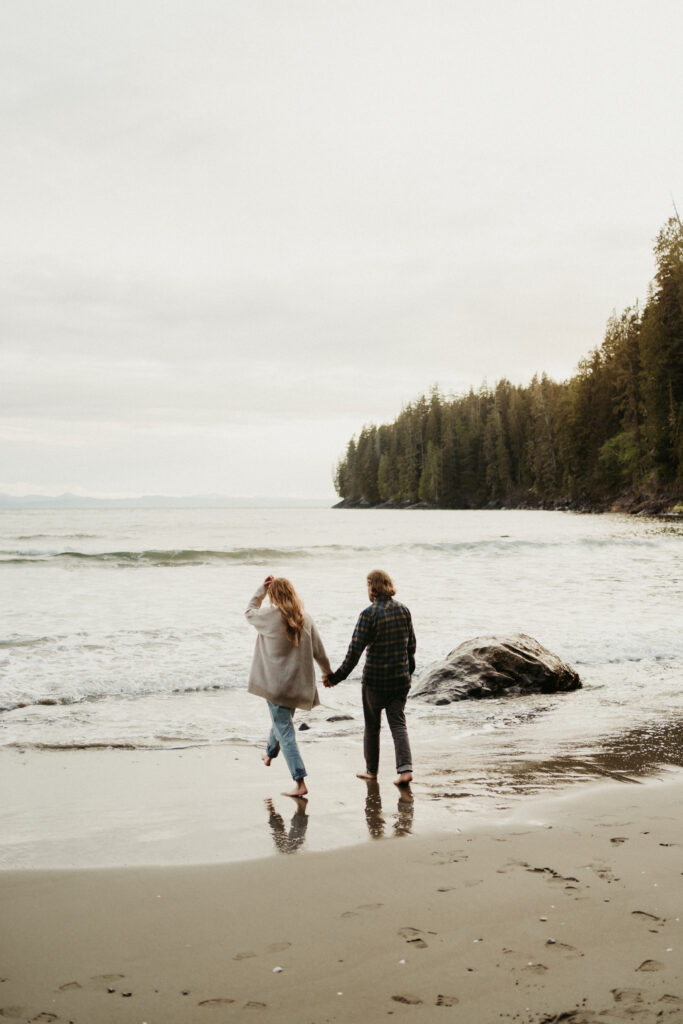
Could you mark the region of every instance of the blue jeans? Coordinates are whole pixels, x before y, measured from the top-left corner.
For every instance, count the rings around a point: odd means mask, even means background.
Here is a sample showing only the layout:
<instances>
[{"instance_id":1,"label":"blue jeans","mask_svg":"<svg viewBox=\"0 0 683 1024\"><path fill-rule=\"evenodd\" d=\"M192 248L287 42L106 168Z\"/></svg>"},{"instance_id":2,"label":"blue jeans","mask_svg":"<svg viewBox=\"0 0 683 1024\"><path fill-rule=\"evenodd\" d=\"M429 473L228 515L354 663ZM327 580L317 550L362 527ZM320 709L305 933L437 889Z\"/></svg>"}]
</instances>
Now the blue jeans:
<instances>
[{"instance_id":1,"label":"blue jeans","mask_svg":"<svg viewBox=\"0 0 683 1024\"><path fill-rule=\"evenodd\" d=\"M267 743L266 750L267 756L273 758L277 756L281 748L293 779L298 781L304 778L307 774L297 743L293 722L294 710L266 701L272 720L272 726Z\"/></svg>"}]
</instances>

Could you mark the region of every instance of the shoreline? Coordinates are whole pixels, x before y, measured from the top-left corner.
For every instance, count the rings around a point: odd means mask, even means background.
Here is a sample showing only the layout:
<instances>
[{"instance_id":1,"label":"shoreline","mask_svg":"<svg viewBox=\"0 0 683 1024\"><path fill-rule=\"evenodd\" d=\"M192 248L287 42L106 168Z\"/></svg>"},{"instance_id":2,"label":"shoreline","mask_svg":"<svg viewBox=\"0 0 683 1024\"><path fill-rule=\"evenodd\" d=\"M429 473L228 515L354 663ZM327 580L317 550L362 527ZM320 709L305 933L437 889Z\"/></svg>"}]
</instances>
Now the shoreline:
<instances>
[{"instance_id":1,"label":"shoreline","mask_svg":"<svg viewBox=\"0 0 683 1024\"><path fill-rule=\"evenodd\" d=\"M485 505L471 506L442 506L422 501L399 501L387 500L375 503L368 502L365 498L353 499L342 499L330 508L337 509L424 511L548 511L571 512L579 514L620 514L628 516L650 517L663 521L683 522L683 509L680 496L649 495L643 496L623 495L617 498L600 500L580 499L563 499L547 502L538 502L530 498L513 501L490 502Z\"/></svg>"},{"instance_id":2,"label":"shoreline","mask_svg":"<svg viewBox=\"0 0 683 1024\"><path fill-rule=\"evenodd\" d=\"M281 793L292 784L281 758L266 770L261 761L259 747L233 744L173 749L0 750L0 802L3 826L0 838L0 872L18 870L113 869L123 867L187 866L246 862L298 851L307 856L396 837L457 833L480 822L504 820L530 799L523 795L480 798L456 791L444 795L444 780L434 776L426 759L414 783L406 789L394 786L395 771L383 763L377 783L359 781L354 773L362 767L359 737L353 735L335 743L305 744L302 748L308 771L309 798L303 806ZM565 790L571 793L575 780L566 779Z\"/></svg>"},{"instance_id":3,"label":"shoreline","mask_svg":"<svg viewBox=\"0 0 683 1024\"><path fill-rule=\"evenodd\" d=\"M418 772L410 788L396 787L389 749L384 749L378 782L369 783L355 778L362 765L362 738L358 733L301 742L308 773L309 799L302 807L282 793L291 783L284 761L277 758L269 769L262 766L260 745L237 743L170 748L0 749L0 870L88 869L235 863L298 851L306 856L396 837L460 834L484 823L503 827L528 809L590 788L611 778L628 787L683 774L677 749L683 734L683 723L672 722L660 733L650 724L620 733L616 747L608 737L570 752L559 743L561 735L546 728L546 744L539 748L533 720L528 731L518 730L514 753L505 730L468 735L449 745L448 725L412 736Z\"/></svg>"},{"instance_id":4,"label":"shoreline","mask_svg":"<svg viewBox=\"0 0 683 1024\"><path fill-rule=\"evenodd\" d=\"M184 1024L207 1020L303 1021L309 1024L374 1020L389 1015L416 1022L445 1018L489 1024L501 1020L546 1024L559 1019L572 1022L681 1020L683 1009L681 862L683 771L636 785L608 781L519 805L508 820L479 821L457 833L438 832L297 855L200 866L122 867L105 869L0 871L0 907L2 914L0 1009L3 1019L101 1024L109 1021Z\"/></svg>"}]
</instances>

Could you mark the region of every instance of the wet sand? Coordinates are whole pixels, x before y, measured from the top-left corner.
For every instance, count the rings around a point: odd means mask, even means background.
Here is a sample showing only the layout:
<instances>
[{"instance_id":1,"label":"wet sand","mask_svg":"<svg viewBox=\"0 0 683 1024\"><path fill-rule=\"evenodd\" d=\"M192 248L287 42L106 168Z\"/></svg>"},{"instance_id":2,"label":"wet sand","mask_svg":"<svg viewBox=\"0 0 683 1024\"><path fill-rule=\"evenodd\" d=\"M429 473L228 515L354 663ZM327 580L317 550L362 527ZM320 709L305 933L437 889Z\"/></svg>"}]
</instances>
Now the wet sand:
<instances>
[{"instance_id":1,"label":"wet sand","mask_svg":"<svg viewBox=\"0 0 683 1024\"><path fill-rule=\"evenodd\" d=\"M371 839L459 832L482 820L507 821L519 808L548 795L608 779L634 784L683 765L683 721L673 718L576 742L549 731L545 719L541 735L532 715L528 726L467 736L454 742L445 728L413 738L417 769L409 800L393 787L390 752L383 752L379 785L365 788L354 776L361 765L361 734L313 739L316 730L302 735L302 749L309 772L310 798L304 818L280 792L291 783L281 758L265 770L256 747L245 744L157 749L0 749L0 869L147 866L219 863L263 857L294 848L311 852L334 850Z\"/></svg>"},{"instance_id":2,"label":"wet sand","mask_svg":"<svg viewBox=\"0 0 683 1024\"><path fill-rule=\"evenodd\" d=\"M338 778L337 799L352 802L355 818L370 836L373 822L383 840L311 852L307 838L334 818L333 798L317 818L315 794L306 807L274 797L270 808L239 770L219 784L228 816L238 829L240 813L258 797L263 833L276 855L230 863L67 870L5 870L0 872L0 1015L7 1020L85 1024L192 1024L196 1021L260 1020L321 1024L393 1018L411 1021L453 1020L486 1024L501 1022L683 1021L683 815L683 773L676 770L634 785L613 780L576 787L568 794L527 801L498 816L464 816L449 828L416 835L407 834L429 801L406 792L403 818L388 774L374 793L351 776L352 754L328 767ZM137 790L153 791L144 758L138 762ZM117 852L134 851L132 836L126 836ZM20 787L30 780L32 756L25 755L27 773ZM275 794L282 773L268 783ZM377 798L386 808L372 813ZM85 799L82 815L93 814Z\"/></svg>"}]
</instances>

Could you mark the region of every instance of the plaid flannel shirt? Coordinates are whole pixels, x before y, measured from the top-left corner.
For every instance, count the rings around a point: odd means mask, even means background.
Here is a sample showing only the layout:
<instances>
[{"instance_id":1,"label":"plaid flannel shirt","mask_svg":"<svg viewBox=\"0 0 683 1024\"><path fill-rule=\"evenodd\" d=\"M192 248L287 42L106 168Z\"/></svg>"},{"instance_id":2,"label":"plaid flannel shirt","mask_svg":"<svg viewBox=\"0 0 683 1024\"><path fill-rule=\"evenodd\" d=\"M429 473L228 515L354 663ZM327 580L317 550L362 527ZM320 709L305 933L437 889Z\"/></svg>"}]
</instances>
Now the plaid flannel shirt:
<instances>
[{"instance_id":1,"label":"plaid flannel shirt","mask_svg":"<svg viewBox=\"0 0 683 1024\"><path fill-rule=\"evenodd\" d=\"M362 679L363 684L379 696L389 696L410 686L410 680L415 668L416 641L409 608L390 598L376 598L372 605L363 610L358 618L348 650L342 665L328 678L334 684L346 679L358 662L363 652L367 647L367 652Z\"/></svg>"}]
</instances>

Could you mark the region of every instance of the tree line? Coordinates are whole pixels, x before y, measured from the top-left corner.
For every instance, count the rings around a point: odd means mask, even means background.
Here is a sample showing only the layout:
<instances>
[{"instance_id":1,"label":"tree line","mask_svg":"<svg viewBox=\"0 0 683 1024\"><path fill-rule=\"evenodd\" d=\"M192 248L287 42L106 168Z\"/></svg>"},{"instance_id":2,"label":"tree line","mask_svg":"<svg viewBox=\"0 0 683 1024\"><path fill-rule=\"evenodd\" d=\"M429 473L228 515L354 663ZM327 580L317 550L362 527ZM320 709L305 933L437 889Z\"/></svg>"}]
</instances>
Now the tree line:
<instances>
[{"instance_id":1,"label":"tree line","mask_svg":"<svg viewBox=\"0 0 683 1024\"><path fill-rule=\"evenodd\" d=\"M621 498L636 508L639 501L678 500L683 494L683 226L678 216L670 218L658 235L654 248L656 273L643 308L636 305L609 319L603 343L580 362L574 377L559 384L544 374L534 377L527 386L516 386L503 378L492 389L484 385L463 395L444 397L436 386L402 409L394 423L366 426L350 440L336 468L335 487L344 504L405 505L420 503L443 508L518 507L610 507Z\"/></svg>"}]
</instances>

